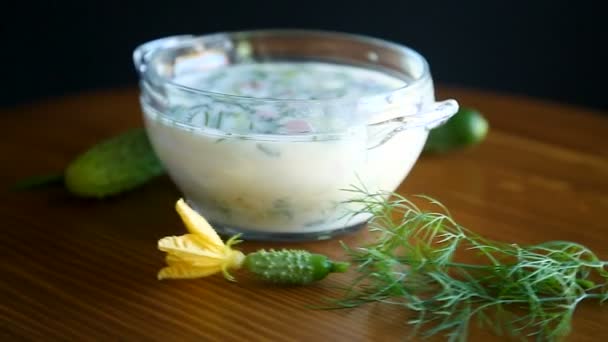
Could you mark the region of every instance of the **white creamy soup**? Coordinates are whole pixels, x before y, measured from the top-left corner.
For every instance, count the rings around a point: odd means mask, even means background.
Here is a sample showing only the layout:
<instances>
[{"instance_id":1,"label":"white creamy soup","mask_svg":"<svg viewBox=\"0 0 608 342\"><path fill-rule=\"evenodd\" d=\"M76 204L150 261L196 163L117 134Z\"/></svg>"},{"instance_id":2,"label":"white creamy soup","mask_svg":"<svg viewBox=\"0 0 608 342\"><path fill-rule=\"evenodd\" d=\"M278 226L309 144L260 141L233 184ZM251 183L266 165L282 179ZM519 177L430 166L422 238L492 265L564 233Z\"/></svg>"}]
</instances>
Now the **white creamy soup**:
<instances>
[{"instance_id":1,"label":"white creamy soup","mask_svg":"<svg viewBox=\"0 0 608 342\"><path fill-rule=\"evenodd\" d=\"M270 62L235 65L177 77L173 82L180 85L215 93L251 97L252 101L241 98L219 97L194 103L178 91L169 95L169 112L157 113L144 104L146 124L154 147L173 179L190 203L213 223L244 231L278 233L308 233L340 229L362 223L367 217L350 218L343 216L348 208L340 203L352 198L353 194L342 190L362 183L371 190L379 189L392 191L401 183L416 161L426 140L427 132L424 128L408 129L376 147L382 136L396 127L394 122L377 126L367 125L396 116L394 112L366 110L350 99L386 93L406 85L406 81L383 72L358 67L318 62ZM432 83L420 90L426 94L415 94L418 101L433 102ZM344 99L329 105L327 99ZM276 99L271 101L257 101L253 99ZM316 104L304 100L320 100Z\"/></svg>"}]
</instances>

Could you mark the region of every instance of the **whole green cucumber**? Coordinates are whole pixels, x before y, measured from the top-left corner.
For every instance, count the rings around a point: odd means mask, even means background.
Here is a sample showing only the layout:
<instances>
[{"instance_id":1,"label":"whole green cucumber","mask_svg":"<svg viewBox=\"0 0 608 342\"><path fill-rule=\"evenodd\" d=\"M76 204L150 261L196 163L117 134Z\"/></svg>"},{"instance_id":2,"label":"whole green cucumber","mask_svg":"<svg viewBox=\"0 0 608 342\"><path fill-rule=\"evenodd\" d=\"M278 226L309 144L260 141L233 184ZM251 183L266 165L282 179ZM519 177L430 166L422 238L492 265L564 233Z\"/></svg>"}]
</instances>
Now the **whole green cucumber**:
<instances>
[{"instance_id":1,"label":"whole green cucumber","mask_svg":"<svg viewBox=\"0 0 608 342\"><path fill-rule=\"evenodd\" d=\"M137 128L108 139L95 145L71 162L65 171L64 177L65 185L70 192L79 197L88 197L101 198L118 194L132 189L144 184L151 179L164 173L164 168L154 152L144 129Z\"/></svg>"},{"instance_id":2,"label":"whole green cucumber","mask_svg":"<svg viewBox=\"0 0 608 342\"><path fill-rule=\"evenodd\" d=\"M481 113L474 109L461 107L457 114L450 119L443 125L436 128L430 131L428 138L423 151L427 153L440 153L476 144L482 141L487 134L489 126L487 121Z\"/></svg>"},{"instance_id":3,"label":"whole green cucumber","mask_svg":"<svg viewBox=\"0 0 608 342\"><path fill-rule=\"evenodd\" d=\"M303 250L271 250L269 251L261 250L254 253L248 254L245 259L244 266L262 280L285 285L305 285L324 278L330 273L338 272L339 273L347 271L349 264L344 262L336 262L331 260L324 255L311 253Z\"/></svg>"}]
</instances>

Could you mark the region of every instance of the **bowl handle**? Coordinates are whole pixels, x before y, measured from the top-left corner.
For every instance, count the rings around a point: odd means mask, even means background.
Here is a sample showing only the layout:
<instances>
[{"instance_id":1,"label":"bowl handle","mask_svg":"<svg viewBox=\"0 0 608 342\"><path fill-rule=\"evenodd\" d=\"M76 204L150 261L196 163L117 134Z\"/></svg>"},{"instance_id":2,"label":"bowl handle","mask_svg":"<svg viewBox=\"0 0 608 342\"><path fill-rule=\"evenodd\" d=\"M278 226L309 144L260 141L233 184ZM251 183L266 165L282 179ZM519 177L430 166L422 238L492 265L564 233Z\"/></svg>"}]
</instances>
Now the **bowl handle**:
<instances>
[{"instance_id":1,"label":"bowl handle","mask_svg":"<svg viewBox=\"0 0 608 342\"><path fill-rule=\"evenodd\" d=\"M369 138L372 142L367 149L373 149L382 145L399 133L407 129L423 127L428 130L435 128L443 124L450 118L457 113L459 106L457 102L451 98L447 100L433 103L430 108L414 115L409 115L401 116L368 125L368 127L377 127L388 124L397 124L397 127L391 128L387 131L382 131Z\"/></svg>"},{"instance_id":2,"label":"bowl handle","mask_svg":"<svg viewBox=\"0 0 608 342\"><path fill-rule=\"evenodd\" d=\"M133 53L133 59L135 66L136 70L141 74L145 72L147 65L149 61L149 57L152 52L160 48L166 48L178 45L195 37L194 35L177 35L158 39L150 41L138 46Z\"/></svg>"}]
</instances>

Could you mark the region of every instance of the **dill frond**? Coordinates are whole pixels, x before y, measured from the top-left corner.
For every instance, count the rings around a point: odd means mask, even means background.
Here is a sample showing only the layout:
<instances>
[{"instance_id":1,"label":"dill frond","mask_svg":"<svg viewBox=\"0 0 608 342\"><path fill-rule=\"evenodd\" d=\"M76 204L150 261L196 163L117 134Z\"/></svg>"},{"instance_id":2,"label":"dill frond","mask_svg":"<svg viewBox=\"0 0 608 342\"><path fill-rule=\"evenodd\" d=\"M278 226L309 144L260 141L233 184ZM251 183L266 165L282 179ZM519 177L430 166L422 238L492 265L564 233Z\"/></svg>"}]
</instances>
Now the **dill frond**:
<instances>
[{"instance_id":1,"label":"dill frond","mask_svg":"<svg viewBox=\"0 0 608 342\"><path fill-rule=\"evenodd\" d=\"M600 260L590 249L577 243L565 241L552 241L528 246L489 240L469 230L455 222L446 207L438 201L425 195L415 198L427 202L438 211L422 211L414 202L398 194L382 192L373 194L361 187L355 187L350 190L362 196L349 202L362 209L354 214L372 213L368 229L376 235L373 242L357 248L342 245L356 267L357 276L342 298L336 301L338 307L353 307L370 302L380 302L402 306L416 314L409 322L414 328L412 333L425 337L442 334L451 341L466 341L471 322L475 321L482 326L492 328L497 333L520 337L530 337L540 340L557 340L571 331L571 320L578 304L587 298L603 302L608 300L608 262ZM457 253L475 253L474 263L462 262L456 259Z\"/></svg>"}]
</instances>

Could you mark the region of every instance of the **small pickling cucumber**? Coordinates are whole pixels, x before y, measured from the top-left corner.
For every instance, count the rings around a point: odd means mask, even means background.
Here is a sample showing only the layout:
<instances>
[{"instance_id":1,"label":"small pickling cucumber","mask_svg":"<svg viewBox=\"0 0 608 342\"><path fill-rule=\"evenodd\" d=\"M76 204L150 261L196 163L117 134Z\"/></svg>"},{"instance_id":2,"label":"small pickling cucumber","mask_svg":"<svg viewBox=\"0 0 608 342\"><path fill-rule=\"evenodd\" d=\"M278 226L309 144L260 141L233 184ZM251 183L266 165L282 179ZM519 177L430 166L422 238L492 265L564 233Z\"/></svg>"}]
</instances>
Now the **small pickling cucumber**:
<instances>
[{"instance_id":1,"label":"small pickling cucumber","mask_svg":"<svg viewBox=\"0 0 608 342\"><path fill-rule=\"evenodd\" d=\"M427 141L424 147L424 152L429 153L440 153L480 143L484 139L487 134L489 126L487 121L481 113L474 109L461 107L457 114L450 119L443 125L436 128L430 131Z\"/></svg>"},{"instance_id":2,"label":"small pickling cucumber","mask_svg":"<svg viewBox=\"0 0 608 342\"><path fill-rule=\"evenodd\" d=\"M108 139L97 144L71 162L65 172L64 177L65 185L70 192L79 197L88 197L101 198L118 194L130 190L143 184L164 172L164 168L154 152L144 129L137 128Z\"/></svg>"},{"instance_id":3,"label":"small pickling cucumber","mask_svg":"<svg viewBox=\"0 0 608 342\"><path fill-rule=\"evenodd\" d=\"M311 253L303 250L261 250L247 255L244 264L247 269L263 280L274 283L288 285L305 285L324 278L330 273L339 273L347 271L349 264L344 262L335 262L323 255Z\"/></svg>"}]
</instances>

